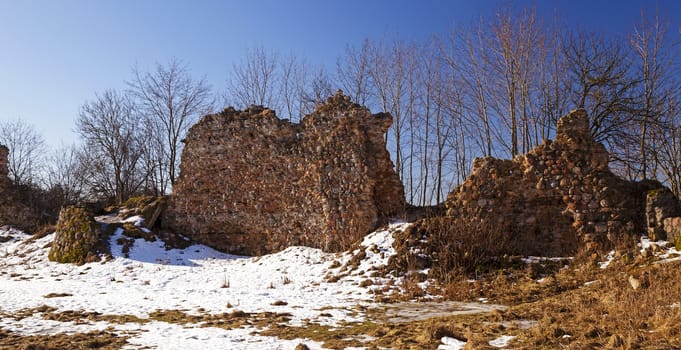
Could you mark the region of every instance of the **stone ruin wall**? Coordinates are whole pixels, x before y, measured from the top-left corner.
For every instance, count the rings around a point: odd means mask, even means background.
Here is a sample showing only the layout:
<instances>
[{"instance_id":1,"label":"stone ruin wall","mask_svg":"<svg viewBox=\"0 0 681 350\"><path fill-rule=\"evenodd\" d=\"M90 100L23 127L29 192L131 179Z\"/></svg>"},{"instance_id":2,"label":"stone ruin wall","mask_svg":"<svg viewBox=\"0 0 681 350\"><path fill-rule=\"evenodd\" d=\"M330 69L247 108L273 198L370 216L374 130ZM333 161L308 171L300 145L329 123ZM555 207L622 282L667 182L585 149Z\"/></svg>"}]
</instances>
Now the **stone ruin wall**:
<instances>
[{"instance_id":1,"label":"stone ruin wall","mask_svg":"<svg viewBox=\"0 0 681 350\"><path fill-rule=\"evenodd\" d=\"M522 254L549 256L563 256L575 253L579 247L584 246L588 249L614 245L624 234L641 234L647 232L660 238L675 234L675 222L681 221L681 208L678 201L669 190L656 181L631 182L618 178L608 168L609 155L603 145L594 141L590 132L588 116L584 110L575 110L558 121L555 141L546 141L525 155L518 156L511 160L501 160L490 157L475 159L471 177L450 194L446 203L448 216L480 217L508 224L515 228L514 240Z\"/></svg>"},{"instance_id":2,"label":"stone ruin wall","mask_svg":"<svg viewBox=\"0 0 681 350\"><path fill-rule=\"evenodd\" d=\"M206 116L188 131L181 161L181 170L162 222L165 226L218 249L238 254L257 255L278 251L293 245L303 245L335 251L347 248L358 239L392 217L402 215L405 208L404 189L395 172L387 150L384 136L393 121L389 114L371 114L369 110L353 103L340 92L297 124L277 118L274 111L259 106L240 111L229 108L220 113Z\"/></svg>"},{"instance_id":3,"label":"stone ruin wall","mask_svg":"<svg viewBox=\"0 0 681 350\"><path fill-rule=\"evenodd\" d=\"M9 160L9 154L10 150L4 145L0 145L0 226L7 225L20 229L27 230L31 230L37 227L39 218L37 214L22 201L23 197L17 187L13 185L9 177L9 172L8 168Z\"/></svg>"},{"instance_id":4,"label":"stone ruin wall","mask_svg":"<svg viewBox=\"0 0 681 350\"><path fill-rule=\"evenodd\" d=\"M0 144L0 191L2 191L8 187L10 183L9 176L8 164L9 150L6 146Z\"/></svg>"}]
</instances>

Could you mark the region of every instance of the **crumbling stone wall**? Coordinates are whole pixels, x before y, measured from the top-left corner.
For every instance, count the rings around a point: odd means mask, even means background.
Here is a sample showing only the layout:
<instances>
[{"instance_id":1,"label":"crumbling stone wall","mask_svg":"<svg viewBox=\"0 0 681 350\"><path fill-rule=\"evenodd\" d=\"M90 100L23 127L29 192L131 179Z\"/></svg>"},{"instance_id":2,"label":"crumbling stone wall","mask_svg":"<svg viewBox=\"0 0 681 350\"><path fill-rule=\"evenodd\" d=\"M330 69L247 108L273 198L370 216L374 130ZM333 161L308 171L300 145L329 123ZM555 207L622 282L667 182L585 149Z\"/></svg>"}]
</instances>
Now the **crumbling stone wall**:
<instances>
[{"instance_id":1,"label":"crumbling stone wall","mask_svg":"<svg viewBox=\"0 0 681 350\"><path fill-rule=\"evenodd\" d=\"M0 145L0 226L7 225L24 230L31 230L37 227L39 218L37 213L26 205L22 200L23 197L20 190L17 186L13 185L9 178L8 163L9 150L5 145Z\"/></svg>"},{"instance_id":2,"label":"crumbling stone wall","mask_svg":"<svg viewBox=\"0 0 681 350\"><path fill-rule=\"evenodd\" d=\"M662 188L657 190L648 192L646 200L646 211L648 232L648 236L654 240L667 240L673 243L677 249L681 250L681 206L678 205L678 200L669 188Z\"/></svg>"},{"instance_id":3,"label":"crumbling stone wall","mask_svg":"<svg viewBox=\"0 0 681 350\"><path fill-rule=\"evenodd\" d=\"M8 163L9 149L5 146L0 144L0 191L4 190L8 187L10 183L9 176Z\"/></svg>"},{"instance_id":4,"label":"crumbling stone wall","mask_svg":"<svg viewBox=\"0 0 681 350\"><path fill-rule=\"evenodd\" d=\"M514 240L522 254L558 256L572 254L581 246L591 249L616 244L623 234L644 234L650 229L659 233L664 227L665 219L671 227L671 216L681 209L677 198L647 199L661 193L672 194L656 181L632 182L616 177L608 168L608 154L603 145L594 141L590 132L588 116L584 110L579 109L571 112L558 121L555 141L546 141L525 155L518 156L512 160L500 160L489 157L475 160L470 178L450 194L446 203L448 216L460 216L479 217L511 225L514 229ZM648 220L647 213L661 213L657 219Z\"/></svg>"},{"instance_id":5,"label":"crumbling stone wall","mask_svg":"<svg viewBox=\"0 0 681 350\"><path fill-rule=\"evenodd\" d=\"M383 113L371 114L369 110L351 102L339 92L297 124L277 118L274 111L260 107L251 107L243 112L229 108L220 113L206 116L188 131L182 156L180 176L176 182L163 221L164 225L206 244L228 252L253 255L277 251L293 245L304 245L332 251L343 249L393 216L402 215L405 205L403 186L395 173L387 150L384 136L392 122L391 116Z\"/></svg>"}]
</instances>

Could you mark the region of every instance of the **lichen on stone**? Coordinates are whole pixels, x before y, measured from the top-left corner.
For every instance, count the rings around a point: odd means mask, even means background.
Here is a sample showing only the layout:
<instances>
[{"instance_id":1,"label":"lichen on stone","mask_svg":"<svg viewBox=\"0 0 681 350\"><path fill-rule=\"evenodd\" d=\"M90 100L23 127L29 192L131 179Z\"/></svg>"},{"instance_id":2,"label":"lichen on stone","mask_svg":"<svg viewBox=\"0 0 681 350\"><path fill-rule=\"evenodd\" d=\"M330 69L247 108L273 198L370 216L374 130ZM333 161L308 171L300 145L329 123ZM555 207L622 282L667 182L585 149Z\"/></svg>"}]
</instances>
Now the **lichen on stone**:
<instances>
[{"instance_id":1,"label":"lichen on stone","mask_svg":"<svg viewBox=\"0 0 681 350\"><path fill-rule=\"evenodd\" d=\"M61 263L66 263L83 264L91 257L96 254L95 249L100 237L94 220L91 216L83 207L72 207L63 208L60 213L54 240L48 255L49 260Z\"/></svg>"}]
</instances>

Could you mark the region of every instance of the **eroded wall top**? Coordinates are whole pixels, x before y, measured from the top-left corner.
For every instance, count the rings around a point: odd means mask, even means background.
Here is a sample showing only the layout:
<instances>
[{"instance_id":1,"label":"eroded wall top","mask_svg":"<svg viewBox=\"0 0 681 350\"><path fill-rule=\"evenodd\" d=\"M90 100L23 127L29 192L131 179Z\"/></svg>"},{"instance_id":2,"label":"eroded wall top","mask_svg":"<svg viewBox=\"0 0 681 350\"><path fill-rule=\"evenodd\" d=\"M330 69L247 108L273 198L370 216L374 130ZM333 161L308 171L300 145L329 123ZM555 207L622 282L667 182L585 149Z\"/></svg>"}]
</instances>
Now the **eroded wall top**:
<instances>
[{"instance_id":1,"label":"eroded wall top","mask_svg":"<svg viewBox=\"0 0 681 350\"><path fill-rule=\"evenodd\" d=\"M367 109L351 102L340 92L296 124L277 118L274 111L259 106L240 111L229 108L220 113L206 116L188 132L182 157L180 174L164 218L164 225L219 249L235 253L254 255L277 251L293 245L305 245L332 251L346 248L356 240L393 216L402 215L405 205L403 186L394 171L383 137L393 121L389 114L373 114Z\"/></svg>"},{"instance_id":2,"label":"eroded wall top","mask_svg":"<svg viewBox=\"0 0 681 350\"><path fill-rule=\"evenodd\" d=\"M624 180L614 175L608 168L608 153L603 145L594 141L590 131L588 116L584 110L578 109L561 118L557 124L555 141L546 141L528 153L511 160L501 160L489 157L475 160L470 178L450 194L447 202L448 216L476 216L511 224L519 252L527 254L562 256L574 254L579 247L593 248L616 245L624 234L662 232L664 220L680 211L678 199L663 201L653 199L663 193L669 194L660 183L655 181L633 182ZM646 216L648 212L663 212L668 213L652 221ZM671 207L662 210L659 205Z\"/></svg>"}]
</instances>

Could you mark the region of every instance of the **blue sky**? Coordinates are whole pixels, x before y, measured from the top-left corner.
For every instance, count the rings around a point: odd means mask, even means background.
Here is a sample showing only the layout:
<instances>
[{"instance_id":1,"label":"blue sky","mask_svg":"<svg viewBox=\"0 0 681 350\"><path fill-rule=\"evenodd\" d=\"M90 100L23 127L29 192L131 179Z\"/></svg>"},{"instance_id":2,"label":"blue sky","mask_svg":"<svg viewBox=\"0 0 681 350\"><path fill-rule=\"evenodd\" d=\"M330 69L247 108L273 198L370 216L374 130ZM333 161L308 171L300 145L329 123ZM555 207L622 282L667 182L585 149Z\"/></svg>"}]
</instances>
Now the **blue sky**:
<instances>
[{"instance_id":1,"label":"blue sky","mask_svg":"<svg viewBox=\"0 0 681 350\"><path fill-rule=\"evenodd\" d=\"M131 67L136 64L143 70L150 69L157 62L164 63L174 57L186 62L195 77L205 76L215 91L223 90L232 65L240 60L248 49L258 46L306 57L313 64L325 64L333 69L337 58L347 45L358 45L366 37L398 36L407 39L417 39L445 33L455 24L465 24L479 16L489 16L504 2L488 0L467 1L451 0L346 0L340 1L306 0L183 1L175 0L0 0L0 120L21 118L36 126L51 146L73 142L77 137L73 131L80 106L99 92L109 88L122 89L131 75ZM681 25L681 1L671 0L648 1L549 0L545 1L512 1L517 8L536 6L539 16L552 22L554 8L566 25L625 35L640 19L641 8L652 14L656 8L672 22L676 31Z\"/></svg>"}]
</instances>

